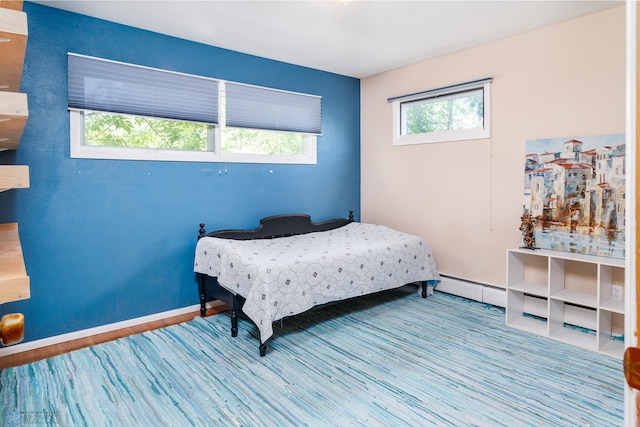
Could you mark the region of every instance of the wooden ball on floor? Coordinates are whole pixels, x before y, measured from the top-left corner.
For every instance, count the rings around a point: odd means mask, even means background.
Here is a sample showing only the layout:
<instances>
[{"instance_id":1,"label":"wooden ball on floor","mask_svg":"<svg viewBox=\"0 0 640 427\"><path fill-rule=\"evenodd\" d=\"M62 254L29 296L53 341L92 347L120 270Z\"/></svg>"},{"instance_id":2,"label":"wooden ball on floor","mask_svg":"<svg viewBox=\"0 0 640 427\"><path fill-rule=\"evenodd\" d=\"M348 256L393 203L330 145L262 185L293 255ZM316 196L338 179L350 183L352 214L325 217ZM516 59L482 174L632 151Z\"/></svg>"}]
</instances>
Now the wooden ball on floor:
<instances>
[{"instance_id":1,"label":"wooden ball on floor","mask_svg":"<svg viewBox=\"0 0 640 427\"><path fill-rule=\"evenodd\" d=\"M18 343L22 341L24 337L24 315L20 313L11 313L3 316L0 322L0 343L6 346Z\"/></svg>"}]
</instances>

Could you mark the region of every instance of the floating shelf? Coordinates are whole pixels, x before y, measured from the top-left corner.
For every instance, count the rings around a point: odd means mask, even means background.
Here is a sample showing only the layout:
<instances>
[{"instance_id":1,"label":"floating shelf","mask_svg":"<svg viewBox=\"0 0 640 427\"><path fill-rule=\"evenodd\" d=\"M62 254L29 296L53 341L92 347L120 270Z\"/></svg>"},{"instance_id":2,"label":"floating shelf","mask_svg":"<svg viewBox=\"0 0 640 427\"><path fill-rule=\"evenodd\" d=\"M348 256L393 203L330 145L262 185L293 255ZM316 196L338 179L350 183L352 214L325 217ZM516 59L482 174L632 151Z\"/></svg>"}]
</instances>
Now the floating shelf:
<instances>
[{"instance_id":1,"label":"floating shelf","mask_svg":"<svg viewBox=\"0 0 640 427\"><path fill-rule=\"evenodd\" d=\"M6 92L0 91L0 151L9 149L14 150L18 148L23 131L25 125L28 117L27 95L22 93Z\"/></svg>"},{"instance_id":2,"label":"floating shelf","mask_svg":"<svg viewBox=\"0 0 640 427\"><path fill-rule=\"evenodd\" d=\"M23 255L18 233L18 223L10 223L8 224L0 224L0 304L15 301L22 300L30 298L30 279L27 275L24 263Z\"/></svg>"},{"instance_id":3,"label":"floating shelf","mask_svg":"<svg viewBox=\"0 0 640 427\"><path fill-rule=\"evenodd\" d=\"M29 171L28 166L4 165L0 165L0 192L5 191L10 189L29 188Z\"/></svg>"},{"instance_id":4,"label":"floating shelf","mask_svg":"<svg viewBox=\"0 0 640 427\"><path fill-rule=\"evenodd\" d=\"M21 11L23 10L23 1L21 0L0 0L0 7L10 9Z\"/></svg>"},{"instance_id":5,"label":"floating shelf","mask_svg":"<svg viewBox=\"0 0 640 427\"><path fill-rule=\"evenodd\" d=\"M20 89L28 34L27 15L22 10L23 4L22 0L0 0L0 57L2 61L0 68L0 151L17 149L28 117L28 107L26 94L19 93ZM8 224L0 224L0 304L30 298L30 279L27 275L16 222ZM1 165L0 170L0 191L15 188L29 188L29 166Z\"/></svg>"},{"instance_id":6,"label":"floating shelf","mask_svg":"<svg viewBox=\"0 0 640 427\"><path fill-rule=\"evenodd\" d=\"M27 17L26 13L21 11L7 8L11 2L1 1L0 6L0 58L2 58L2 65L0 68L0 91L19 92L20 88L28 31L27 28Z\"/></svg>"}]
</instances>

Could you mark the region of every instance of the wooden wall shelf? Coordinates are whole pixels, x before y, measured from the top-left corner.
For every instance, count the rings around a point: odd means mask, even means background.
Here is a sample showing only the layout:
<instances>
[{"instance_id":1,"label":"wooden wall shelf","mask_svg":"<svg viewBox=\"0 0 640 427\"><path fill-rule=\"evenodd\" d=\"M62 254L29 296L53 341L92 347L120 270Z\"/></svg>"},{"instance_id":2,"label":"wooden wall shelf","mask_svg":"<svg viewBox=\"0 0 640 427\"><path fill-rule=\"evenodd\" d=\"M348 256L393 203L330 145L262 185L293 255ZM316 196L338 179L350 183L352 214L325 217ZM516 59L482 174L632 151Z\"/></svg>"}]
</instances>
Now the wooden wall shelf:
<instances>
[{"instance_id":1,"label":"wooden wall shelf","mask_svg":"<svg viewBox=\"0 0 640 427\"><path fill-rule=\"evenodd\" d=\"M0 67L0 151L17 149L28 117L27 95L20 92L21 82L28 34L27 15L22 10L23 5L21 0L0 0L0 55L2 59ZM17 223L0 224L0 304L30 298L30 279L27 275L19 236ZM0 165L0 191L15 188L29 188L29 166Z\"/></svg>"},{"instance_id":2,"label":"wooden wall shelf","mask_svg":"<svg viewBox=\"0 0 640 427\"><path fill-rule=\"evenodd\" d=\"M21 0L0 0L0 7L10 9L21 11L23 10L23 1Z\"/></svg>"},{"instance_id":3,"label":"wooden wall shelf","mask_svg":"<svg viewBox=\"0 0 640 427\"><path fill-rule=\"evenodd\" d=\"M0 150L14 150L18 148L23 131L25 125L28 117L28 112L27 95L23 93L8 92L0 91Z\"/></svg>"},{"instance_id":4,"label":"wooden wall shelf","mask_svg":"<svg viewBox=\"0 0 640 427\"><path fill-rule=\"evenodd\" d=\"M12 165L0 165L0 192L12 189L25 188L29 188L30 184L29 181L29 171L28 166Z\"/></svg>"},{"instance_id":5,"label":"wooden wall shelf","mask_svg":"<svg viewBox=\"0 0 640 427\"><path fill-rule=\"evenodd\" d=\"M22 74L28 32L27 27L27 18L26 13L19 10L15 10L4 7L0 7L0 58L2 58L2 67L0 67L0 90L14 92L19 92ZM4 6L6 2L1 2L0 6Z\"/></svg>"},{"instance_id":6,"label":"wooden wall shelf","mask_svg":"<svg viewBox=\"0 0 640 427\"><path fill-rule=\"evenodd\" d=\"M0 304L30 298L30 279L27 275L24 263L23 255L18 233L18 223L9 223L7 224L0 224Z\"/></svg>"}]
</instances>

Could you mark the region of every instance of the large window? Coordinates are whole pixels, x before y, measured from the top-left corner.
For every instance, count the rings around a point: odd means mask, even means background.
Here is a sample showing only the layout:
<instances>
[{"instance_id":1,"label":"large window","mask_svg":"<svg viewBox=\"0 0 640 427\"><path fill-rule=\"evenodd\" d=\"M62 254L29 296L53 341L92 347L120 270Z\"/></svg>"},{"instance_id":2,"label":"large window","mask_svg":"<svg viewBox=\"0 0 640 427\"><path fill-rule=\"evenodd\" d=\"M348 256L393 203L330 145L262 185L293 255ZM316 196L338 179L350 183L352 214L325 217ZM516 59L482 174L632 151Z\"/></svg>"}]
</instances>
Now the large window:
<instances>
[{"instance_id":1,"label":"large window","mask_svg":"<svg viewBox=\"0 0 640 427\"><path fill-rule=\"evenodd\" d=\"M388 99L393 104L394 144L399 145L466 140L490 138L490 79L483 79L478 81L468 82Z\"/></svg>"},{"instance_id":2,"label":"large window","mask_svg":"<svg viewBox=\"0 0 640 427\"><path fill-rule=\"evenodd\" d=\"M185 161L201 161L316 164L316 139L321 129L321 97L195 76L70 54L69 59L69 106L71 122L71 157L113 159Z\"/></svg>"}]
</instances>

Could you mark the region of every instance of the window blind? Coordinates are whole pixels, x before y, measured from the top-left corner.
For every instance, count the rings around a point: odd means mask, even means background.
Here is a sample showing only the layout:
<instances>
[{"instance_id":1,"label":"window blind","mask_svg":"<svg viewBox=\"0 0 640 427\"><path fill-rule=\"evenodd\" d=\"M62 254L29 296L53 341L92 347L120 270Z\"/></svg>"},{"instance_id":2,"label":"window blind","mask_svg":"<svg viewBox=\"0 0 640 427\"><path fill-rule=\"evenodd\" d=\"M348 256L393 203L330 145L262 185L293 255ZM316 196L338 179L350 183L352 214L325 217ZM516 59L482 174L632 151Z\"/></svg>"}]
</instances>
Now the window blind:
<instances>
[{"instance_id":1,"label":"window blind","mask_svg":"<svg viewBox=\"0 0 640 427\"><path fill-rule=\"evenodd\" d=\"M237 83L227 82L225 86L226 112L226 125L230 127L249 128L266 130L287 131L321 135L321 104L322 98L318 96L285 91Z\"/></svg>"},{"instance_id":2,"label":"window blind","mask_svg":"<svg viewBox=\"0 0 640 427\"><path fill-rule=\"evenodd\" d=\"M198 122L212 124L218 124L218 81L213 79L85 56L69 53L68 58L68 109L100 111Z\"/></svg>"},{"instance_id":3,"label":"window blind","mask_svg":"<svg viewBox=\"0 0 640 427\"><path fill-rule=\"evenodd\" d=\"M388 102L404 102L428 98L433 98L448 94L455 93L482 87L483 85L492 81L491 77L485 78L467 82L451 85L438 88L415 93L404 95L388 98Z\"/></svg>"}]
</instances>

